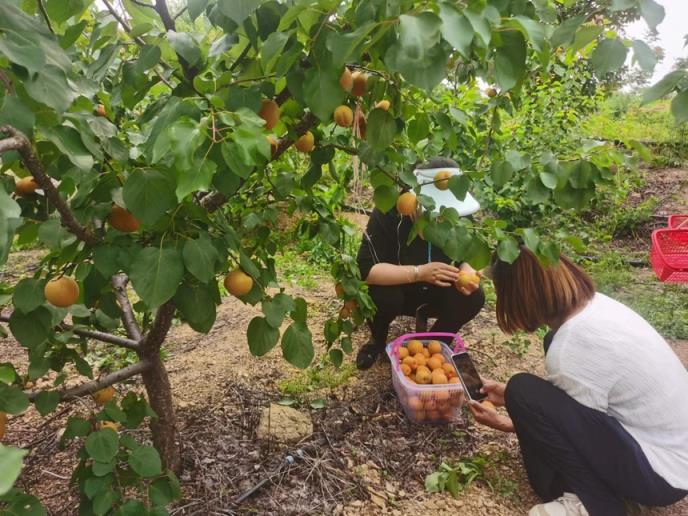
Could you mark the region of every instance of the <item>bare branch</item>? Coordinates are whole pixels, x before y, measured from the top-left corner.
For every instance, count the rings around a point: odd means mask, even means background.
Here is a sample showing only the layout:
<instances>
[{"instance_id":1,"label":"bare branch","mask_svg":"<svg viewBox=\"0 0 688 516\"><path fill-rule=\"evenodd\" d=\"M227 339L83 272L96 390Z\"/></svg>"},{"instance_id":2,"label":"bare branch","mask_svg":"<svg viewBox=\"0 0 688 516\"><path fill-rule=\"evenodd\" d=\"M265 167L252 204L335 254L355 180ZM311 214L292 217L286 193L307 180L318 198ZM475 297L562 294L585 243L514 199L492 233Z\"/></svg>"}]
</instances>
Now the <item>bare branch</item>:
<instances>
[{"instance_id":1,"label":"bare branch","mask_svg":"<svg viewBox=\"0 0 688 516\"><path fill-rule=\"evenodd\" d=\"M24 165L31 173L35 181L44 191L47 197L60 214L62 225L78 238L90 246L97 245L101 240L91 230L81 225L76 219L70 208L60 194L50 178L45 171L42 164L33 151L31 143L23 133L11 126L7 125L0 127L0 132L9 135L11 140L10 147L20 153Z\"/></svg>"},{"instance_id":2,"label":"bare branch","mask_svg":"<svg viewBox=\"0 0 688 516\"><path fill-rule=\"evenodd\" d=\"M23 147L24 143L25 143L23 139L16 137L11 137L0 140L0 153L18 150Z\"/></svg>"},{"instance_id":3,"label":"bare branch","mask_svg":"<svg viewBox=\"0 0 688 516\"><path fill-rule=\"evenodd\" d=\"M60 401L66 401L93 393L99 390L140 374L151 367L151 362L147 360L141 360L141 361L131 365L93 381L87 382L76 387L57 391L60 395ZM25 393L32 402L36 397L41 391L25 391Z\"/></svg>"},{"instance_id":4,"label":"bare branch","mask_svg":"<svg viewBox=\"0 0 688 516\"><path fill-rule=\"evenodd\" d=\"M187 8L189 7L185 6L181 8L181 9L175 16L174 14L174 19L175 21L181 16L189 9Z\"/></svg>"},{"instance_id":5,"label":"bare branch","mask_svg":"<svg viewBox=\"0 0 688 516\"><path fill-rule=\"evenodd\" d=\"M204 197L201 201L201 206L209 212L213 212L228 200L227 196L220 192L216 191ZM294 129L296 135L300 136L304 134L316 123L317 119L314 114L308 112ZM270 161L275 161L290 147L294 144L296 140L288 137L284 137L278 141L278 145L272 156Z\"/></svg>"},{"instance_id":6,"label":"bare branch","mask_svg":"<svg viewBox=\"0 0 688 516\"><path fill-rule=\"evenodd\" d=\"M88 330L64 324L60 324L58 328L62 331L70 331L79 336L115 345L136 351L140 350L138 341L94 330ZM8 323L10 320L11 314L2 314L0 317L0 322Z\"/></svg>"},{"instance_id":7,"label":"bare branch","mask_svg":"<svg viewBox=\"0 0 688 516\"><path fill-rule=\"evenodd\" d=\"M161 346L164 341L171 326L175 307L174 302L171 300L163 304L158 310L150 330L141 342L139 354L145 358L159 358L158 356Z\"/></svg>"},{"instance_id":8,"label":"bare branch","mask_svg":"<svg viewBox=\"0 0 688 516\"><path fill-rule=\"evenodd\" d=\"M112 277L112 284L115 291L115 295L122 311L122 322L129 337L135 341L140 342L142 338L142 334L134 315L131 303L127 294L126 287L129 278L124 274L119 274Z\"/></svg>"}]
</instances>

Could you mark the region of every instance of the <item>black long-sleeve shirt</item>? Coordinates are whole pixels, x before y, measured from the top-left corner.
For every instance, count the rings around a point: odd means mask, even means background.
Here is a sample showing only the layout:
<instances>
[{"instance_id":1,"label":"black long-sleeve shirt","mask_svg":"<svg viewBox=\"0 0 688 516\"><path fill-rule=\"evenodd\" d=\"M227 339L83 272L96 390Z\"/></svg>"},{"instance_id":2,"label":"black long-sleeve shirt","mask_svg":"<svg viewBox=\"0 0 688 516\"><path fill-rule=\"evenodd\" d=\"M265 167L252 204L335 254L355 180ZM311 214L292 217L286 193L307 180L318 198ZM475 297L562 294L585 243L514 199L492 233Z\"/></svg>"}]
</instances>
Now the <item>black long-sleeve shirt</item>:
<instances>
[{"instance_id":1,"label":"black long-sleeve shirt","mask_svg":"<svg viewBox=\"0 0 688 516\"><path fill-rule=\"evenodd\" d=\"M378 263L387 263L399 265L421 265L432 261L450 263L451 261L440 249L417 236L411 243L407 245L408 237L413 223L409 217L401 217L394 208L385 214L375 208L369 219L366 230L363 236L357 257L362 280L366 279L372 267Z\"/></svg>"}]
</instances>

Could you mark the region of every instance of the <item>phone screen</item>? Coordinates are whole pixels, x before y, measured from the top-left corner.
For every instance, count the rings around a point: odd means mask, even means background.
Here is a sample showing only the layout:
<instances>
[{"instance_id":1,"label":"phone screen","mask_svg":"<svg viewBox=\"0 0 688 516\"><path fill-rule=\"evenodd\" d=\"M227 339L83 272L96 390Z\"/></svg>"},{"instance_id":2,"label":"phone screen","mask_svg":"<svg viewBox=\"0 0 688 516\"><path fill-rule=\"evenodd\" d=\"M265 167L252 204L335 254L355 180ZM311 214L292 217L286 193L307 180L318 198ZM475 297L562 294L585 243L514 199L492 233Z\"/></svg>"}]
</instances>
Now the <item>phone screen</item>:
<instances>
[{"instance_id":1,"label":"phone screen","mask_svg":"<svg viewBox=\"0 0 688 516\"><path fill-rule=\"evenodd\" d=\"M487 395L479 391L484 386L477 371L468 353L464 352L452 355L452 359L458 371L460 379L467 394L470 399L478 401L485 399Z\"/></svg>"}]
</instances>

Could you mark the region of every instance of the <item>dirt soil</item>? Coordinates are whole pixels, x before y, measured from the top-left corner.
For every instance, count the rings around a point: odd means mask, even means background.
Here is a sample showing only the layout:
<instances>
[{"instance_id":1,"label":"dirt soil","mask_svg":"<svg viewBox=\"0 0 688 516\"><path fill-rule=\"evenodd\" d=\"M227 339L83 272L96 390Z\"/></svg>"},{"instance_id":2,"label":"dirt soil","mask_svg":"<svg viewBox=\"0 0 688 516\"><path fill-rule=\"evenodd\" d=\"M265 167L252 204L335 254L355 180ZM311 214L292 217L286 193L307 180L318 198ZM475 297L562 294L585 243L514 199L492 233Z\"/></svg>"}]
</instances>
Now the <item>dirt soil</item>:
<instances>
[{"instance_id":1,"label":"dirt soil","mask_svg":"<svg viewBox=\"0 0 688 516\"><path fill-rule=\"evenodd\" d=\"M283 360L279 347L261 359L249 355L245 332L248 323L260 310L226 297L218 312L217 323L208 335L199 335L184 325L174 326L167 343L167 366L171 378L180 427L180 442L184 471L180 477L185 498L171 509L171 514L352 515L523 515L537 501L525 477L515 436L476 425L469 416L450 426L412 425L406 420L391 383L389 363L381 362L366 372L357 372L338 388L317 389L297 397L296 407L312 416L314 435L290 447L256 440L255 433L263 407L281 400L280 383L302 374ZM40 497L53 515L77 514L78 494L68 481L75 464L76 443L65 450L58 449L59 434L70 415L88 415L97 409L89 398L61 405L55 413L43 418L32 408L10 420L6 443L30 450L18 486ZM488 306L461 332L480 369L502 381L520 370L543 374L541 342L534 336L525 341L509 341L497 328L493 308ZM424 488L425 477L436 470L442 461L473 461L486 459L485 472L455 499L446 493L428 493ZM317 289L290 288L287 292L303 296L308 302L310 323L319 357L325 352L324 337L317 329L340 308L329 279L323 275ZM0 340L0 362L12 361L26 367L25 351L11 339ZM24 273L35 254L14 254L5 274L16 278ZM639 514L688 515L688 499L672 507L645 511ZM413 330L411 318L399 318L392 327L392 337ZM688 367L688 341L673 341L672 345ZM361 329L354 335L354 350L368 339L367 333ZM662 170L655 174L677 175L685 189L685 174ZM311 409L310 400L325 399L324 409ZM238 503L238 498L262 482L262 487ZM139 384L118 386L121 395ZM147 440L147 431L139 430L136 437ZM662 209L687 208L667 205Z\"/></svg>"}]
</instances>

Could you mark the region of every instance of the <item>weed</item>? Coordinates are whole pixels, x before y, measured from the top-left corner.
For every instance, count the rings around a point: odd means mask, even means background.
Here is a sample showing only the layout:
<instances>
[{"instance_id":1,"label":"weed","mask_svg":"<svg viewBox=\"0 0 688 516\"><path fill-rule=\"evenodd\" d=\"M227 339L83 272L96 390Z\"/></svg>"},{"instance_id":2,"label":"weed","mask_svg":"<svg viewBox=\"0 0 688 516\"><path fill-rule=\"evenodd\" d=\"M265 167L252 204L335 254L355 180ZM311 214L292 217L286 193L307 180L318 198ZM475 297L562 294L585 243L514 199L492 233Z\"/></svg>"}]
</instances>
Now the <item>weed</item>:
<instances>
[{"instance_id":1,"label":"weed","mask_svg":"<svg viewBox=\"0 0 688 516\"><path fill-rule=\"evenodd\" d=\"M464 461L461 461L453 465L447 462L442 462L437 470L426 477L425 482L425 487L428 492L441 492L448 491L454 498L458 498L459 493L462 491L478 478L482 476L487 462L483 457L478 456Z\"/></svg>"},{"instance_id":2,"label":"weed","mask_svg":"<svg viewBox=\"0 0 688 516\"><path fill-rule=\"evenodd\" d=\"M530 344L530 340L527 334L522 332L519 332L514 334L511 338L503 342L509 349L519 357L523 357L527 352L529 348Z\"/></svg>"},{"instance_id":3,"label":"weed","mask_svg":"<svg viewBox=\"0 0 688 516\"><path fill-rule=\"evenodd\" d=\"M298 396L321 389L333 389L347 382L354 372L355 369L353 363L345 364L338 368L324 358L317 364L301 372L290 378L281 381L278 387L282 395L289 396Z\"/></svg>"}]
</instances>

